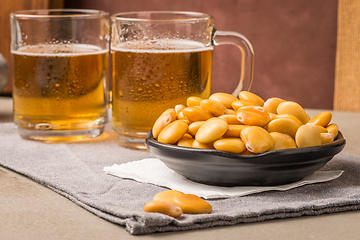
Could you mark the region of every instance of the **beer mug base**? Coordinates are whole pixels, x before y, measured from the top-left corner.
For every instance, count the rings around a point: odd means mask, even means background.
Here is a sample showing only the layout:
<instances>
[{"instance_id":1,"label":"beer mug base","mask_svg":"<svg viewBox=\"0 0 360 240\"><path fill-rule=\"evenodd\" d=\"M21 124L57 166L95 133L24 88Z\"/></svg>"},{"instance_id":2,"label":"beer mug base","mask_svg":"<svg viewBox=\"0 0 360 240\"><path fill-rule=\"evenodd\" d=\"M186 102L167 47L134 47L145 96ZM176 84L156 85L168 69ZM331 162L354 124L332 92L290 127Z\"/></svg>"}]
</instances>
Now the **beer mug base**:
<instances>
[{"instance_id":1,"label":"beer mug base","mask_svg":"<svg viewBox=\"0 0 360 240\"><path fill-rule=\"evenodd\" d=\"M113 130L118 134L119 140L119 144L124 147L132 149L141 150L146 150L147 148L145 144L145 140L148 131L143 131L135 130L127 128L122 128L118 126L112 126Z\"/></svg>"},{"instance_id":2,"label":"beer mug base","mask_svg":"<svg viewBox=\"0 0 360 240\"><path fill-rule=\"evenodd\" d=\"M19 133L22 138L30 140L34 140L48 142L76 142L94 138L99 137L104 131L106 119L102 118L96 121L88 123L82 123L77 125L77 129L73 126L61 125L61 129L57 126L53 124L47 123L28 123L26 126L24 122L14 122L17 124ZM80 125L84 126L81 129Z\"/></svg>"},{"instance_id":3,"label":"beer mug base","mask_svg":"<svg viewBox=\"0 0 360 240\"><path fill-rule=\"evenodd\" d=\"M119 144L124 147L132 149L142 150L146 150L147 148L145 144L145 138L143 137L139 138L127 136L121 135L119 135Z\"/></svg>"}]
</instances>

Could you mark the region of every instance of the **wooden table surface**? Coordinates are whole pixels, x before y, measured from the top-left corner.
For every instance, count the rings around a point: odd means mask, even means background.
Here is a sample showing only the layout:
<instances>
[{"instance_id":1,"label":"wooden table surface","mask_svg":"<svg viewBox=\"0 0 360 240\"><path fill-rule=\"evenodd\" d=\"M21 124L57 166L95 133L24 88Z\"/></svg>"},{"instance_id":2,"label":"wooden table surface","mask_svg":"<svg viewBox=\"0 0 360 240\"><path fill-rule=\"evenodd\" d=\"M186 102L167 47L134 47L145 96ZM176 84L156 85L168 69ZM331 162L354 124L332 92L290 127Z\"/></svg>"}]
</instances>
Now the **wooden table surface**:
<instances>
[{"instance_id":1,"label":"wooden table surface","mask_svg":"<svg viewBox=\"0 0 360 240\"><path fill-rule=\"evenodd\" d=\"M324 239L328 240L335 239L360 239L360 211L354 211L331 214L325 214L317 216L308 216L297 218L272 220L263 222L238 225L180 232L162 233L140 236L133 236L126 232L124 227L111 223L98 217L75 204L66 198L35 182L10 170L0 167L0 240L15 239L84 239L90 240L95 239L170 239L174 240L181 239L195 239L199 240L208 239L244 239L249 240L270 239ZM360 134L359 124L360 120L360 113L340 112L333 112L333 122L337 123L347 141L344 151L353 154L360 156L359 138ZM0 97L0 122L12 122L12 98ZM307 110L311 117L321 110Z\"/></svg>"}]
</instances>

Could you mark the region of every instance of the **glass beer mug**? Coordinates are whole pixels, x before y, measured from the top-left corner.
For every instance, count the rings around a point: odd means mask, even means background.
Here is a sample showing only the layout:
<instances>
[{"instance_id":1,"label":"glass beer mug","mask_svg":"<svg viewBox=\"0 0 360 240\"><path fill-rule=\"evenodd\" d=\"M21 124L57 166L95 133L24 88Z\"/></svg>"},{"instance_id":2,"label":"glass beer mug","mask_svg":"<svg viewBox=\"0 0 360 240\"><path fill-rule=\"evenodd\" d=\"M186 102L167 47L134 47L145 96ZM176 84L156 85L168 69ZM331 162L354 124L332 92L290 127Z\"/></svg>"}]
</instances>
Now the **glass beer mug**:
<instances>
[{"instance_id":1,"label":"glass beer mug","mask_svg":"<svg viewBox=\"0 0 360 240\"><path fill-rule=\"evenodd\" d=\"M13 65L13 83L14 121L17 125L21 136L26 139L56 142L67 141L76 141L96 137L102 134L107 118L107 104L105 84L108 76L108 60L110 33L109 14L104 12L93 10L32 10L15 12L11 14L11 32L12 36L11 49Z\"/></svg>"},{"instance_id":2,"label":"glass beer mug","mask_svg":"<svg viewBox=\"0 0 360 240\"><path fill-rule=\"evenodd\" d=\"M138 149L145 149L144 140L147 133L152 127L156 120L166 109L171 108L178 104L186 104L186 99L191 96L196 96L207 99L211 93L212 59L213 47L222 44L234 44L239 48L242 56L241 65L240 81L233 94L237 96L241 90L248 90L251 85L253 74L253 50L249 41L239 33L227 31L219 31L215 29L213 17L207 14L191 12L132 12L115 14L111 17L112 27L111 51L112 65L112 127L119 134L120 144L126 147Z\"/></svg>"}]
</instances>

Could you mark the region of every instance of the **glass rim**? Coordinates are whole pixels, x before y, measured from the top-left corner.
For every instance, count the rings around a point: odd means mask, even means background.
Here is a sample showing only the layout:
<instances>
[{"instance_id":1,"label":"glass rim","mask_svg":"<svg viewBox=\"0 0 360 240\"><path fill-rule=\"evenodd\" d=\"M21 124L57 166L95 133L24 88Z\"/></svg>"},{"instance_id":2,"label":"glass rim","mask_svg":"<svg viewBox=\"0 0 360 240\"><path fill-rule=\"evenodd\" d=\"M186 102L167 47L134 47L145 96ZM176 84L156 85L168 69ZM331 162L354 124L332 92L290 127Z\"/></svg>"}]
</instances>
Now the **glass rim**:
<instances>
[{"instance_id":1,"label":"glass rim","mask_svg":"<svg viewBox=\"0 0 360 240\"><path fill-rule=\"evenodd\" d=\"M36 9L34 10L23 10L11 12L10 17L21 18L41 19L46 18L92 18L105 17L109 17L109 13L108 13L104 11L91 9ZM50 13L60 13L58 14L48 14Z\"/></svg>"},{"instance_id":2,"label":"glass rim","mask_svg":"<svg viewBox=\"0 0 360 240\"><path fill-rule=\"evenodd\" d=\"M124 12L118 13L111 15L111 19L114 21L155 21L162 21L166 22L173 21L197 21L213 19L213 16L209 14L205 13L198 12L184 11L134 11L132 12ZM137 16L135 16L140 14L144 15L148 14L149 15L151 14L164 15L174 15L173 19L168 17L166 18L149 18ZM182 18L176 17L174 16L182 16Z\"/></svg>"}]
</instances>

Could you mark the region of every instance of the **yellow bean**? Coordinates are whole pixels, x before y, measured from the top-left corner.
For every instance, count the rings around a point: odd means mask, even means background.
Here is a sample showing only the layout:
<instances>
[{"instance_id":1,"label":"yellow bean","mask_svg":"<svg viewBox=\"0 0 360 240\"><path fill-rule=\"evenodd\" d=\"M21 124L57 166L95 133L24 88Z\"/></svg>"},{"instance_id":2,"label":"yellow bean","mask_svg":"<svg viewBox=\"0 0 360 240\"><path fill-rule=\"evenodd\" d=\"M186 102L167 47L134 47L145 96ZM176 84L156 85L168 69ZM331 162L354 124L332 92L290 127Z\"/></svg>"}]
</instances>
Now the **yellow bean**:
<instances>
[{"instance_id":1,"label":"yellow bean","mask_svg":"<svg viewBox=\"0 0 360 240\"><path fill-rule=\"evenodd\" d=\"M334 141L333 135L330 133L321 133L321 138L322 144L325 144L330 143Z\"/></svg>"},{"instance_id":2,"label":"yellow bean","mask_svg":"<svg viewBox=\"0 0 360 240\"><path fill-rule=\"evenodd\" d=\"M297 145L299 148L306 147L317 146L322 144L321 135L319 130L315 124L311 123L307 123L307 124L300 126L295 136L295 141Z\"/></svg>"},{"instance_id":3,"label":"yellow bean","mask_svg":"<svg viewBox=\"0 0 360 240\"><path fill-rule=\"evenodd\" d=\"M280 114L276 115L277 120L278 119L283 118L289 118L297 122L297 124L298 122L300 126L304 124L296 117L290 114Z\"/></svg>"},{"instance_id":4,"label":"yellow bean","mask_svg":"<svg viewBox=\"0 0 360 240\"><path fill-rule=\"evenodd\" d=\"M180 120L177 120L168 125L162 130L158 136L158 141L162 143L170 144L174 144L175 143L182 138L187 131L188 130L188 126L184 121Z\"/></svg>"},{"instance_id":5,"label":"yellow bean","mask_svg":"<svg viewBox=\"0 0 360 240\"><path fill-rule=\"evenodd\" d=\"M183 137L181 138L188 138L192 139L193 138L192 135L188 134L190 133L185 133Z\"/></svg>"},{"instance_id":6,"label":"yellow bean","mask_svg":"<svg viewBox=\"0 0 360 240\"><path fill-rule=\"evenodd\" d=\"M269 150L273 147L274 143L274 141L271 136L269 132L262 128L257 126L251 126L242 130L240 136L246 147L250 152L256 153L260 153L265 152Z\"/></svg>"},{"instance_id":7,"label":"yellow bean","mask_svg":"<svg viewBox=\"0 0 360 240\"><path fill-rule=\"evenodd\" d=\"M222 151L238 154L239 154L245 150L246 149L245 145L239 137L237 138L228 138L220 139L214 142L214 145L215 149Z\"/></svg>"},{"instance_id":8,"label":"yellow bean","mask_svg":"<svg viewBox=\"0 0 360 240\"><path fill-rule=\"evenodd\" d=\"M293 138L286 134L278 132L271 132L270 134L274 141L274 145L272 149L270 150L279 150L284 149L297 148L295 141Z\"/></svg>"},{"instance_id":9,"label":"yellow bean","mask_svg":"<svg viewBox=\"0 0 360 240\"><path fill-rule=\"evenodd\" d=\"M224 119L228 124L237 125L235 124L239 125L242 125L242 123L238 120L236 115L224 114L226 115L222 115L218 117L221 119Z\"/></svg>"},{"instance_id":10,"label":"yellow bean","mask_svg":"<svg viewBox=\"0 0 360 240\"><path fill-rule=\"evenodd\" d=\"M227 109L227 115L236 115L236 111L233 109Z\"/></svg>"},{"instance_id":11,"label":"yellow bean","mask_svg":"<svg viewBox=\"0 0 360 240\"><path fill-rule=\"evenodd\" d=\"M213 142L207 143L201 143L195 140L194 140L192 144L193 149L194 148L207 149L214 149Z\"/></svg>"},{"instance_id":12,"label":"yellow bean","mask_svg":"<svg viewBox=\"0 0 360 240\"><path fill-rule=\"evenodd\" d=\"M233 125L229 124L227 130L223 136L224 138L235 137L239 139L241 131L245 128L250 126L248 125Z\"/></svg>"},{"instance_id":13,"label":"yellow bean","mask_svg":"<svg viewBox=\"0 0 360 240\"><path fill-rule=\"evenodd\" d=\"M248 151L250 150L245 149L242 153L239 154L242 155L255 155L255 153Z\"/></svg>"},{"instance_id":14,"label":"yellow bean","mask_svg":"<svg viewBox=\"0 0 360 240\"><path fill-rule=\"evenodd\" d=\"M322 112L318 114L313 118L309 120L309 123L313 123L320 126L325 127L329 124L332 118L332 114L333 113L325 111L327 112Z\"/></svg>"},{"instance_id":15,"label":"yellow bean","mask_svg":"<svg viewBox=\"0 0 360 240\"><path fill-rule=\"evenodd\" d=\"M249 102L244 100L237 100L233 102L232 103L232 108L236 111L240 108L247 106L260 106L258 105L257 104L253 102Z\"/></svg>"},{"instance_id":16,"label":"yellow bean","mask_svg":"<svg viewBox=\"0 0 360 240\"><path fill-rule=\"evenodd\" d=\"M281 102L278 106L277 110L278 114L290 114L296 117L304 124L306 124L310 119L309 120L309 116L306 112L298 103L290 101L284 101L286 102Z\"/></svg>"},{"instance_id":17,"label":"yellow bean","mask_svg":"<svg viewBox=\"0 0 360 240\"><path fill-rule=\"evenodd\" d=\"M266 128L268 132L278 132L286 134L294 138L297 131L300 126L300 124L294 120L289 118L280 118L269 122L269 123Z\"/></svg>"},{"instance_id":18,"label":"yellow bean","mask_svg":"<svg viewBox=\"0 0 360 240\"><path fill-rule=\"evenodd\" d=\"M247 91L241 91L239 94L239 99L242 100L250 102L254 102L257 105L262 107L264 104L264 100L262 98L255 94Z\"/></svg>"},{"instance_id":19,"label":"yellow bean","mask_svg":"<svg viewBox=\"0 0 360 240\"><path fill-rule=\"evenodd\" d=\"M277 119L277 114L271 113L268 112L268 113L270 117L270 121Z\"/></svg>"},{"instance_id":20,"label":"yellow bean","mask_svg":"<svg viewBox=\"0 0 360 240\"><path fill-rule=\"evenodd\" d=\"M325 127L318 125L316 125L318 128L321 134L322 133L328 133L327 129Z\"/></svg>"},{"instance_id":21,"label":"yellow bean","mask_svg":"<svg viewBox=\"0 0 360 240\"><path fill-rule=\"evenodd\" d=\"M167 202L177 205L176 204L174 201L174 197L185 193L175 190L167 190L158 193L153 197L153 201L157 201L155 200Z\"/></svg>"},{"instance_id":22,"label":"yellow bean","mask_svg":"<svg viewBox=\"0 0 360 240\"><path fill-rule=\"evenodd\" d=\"M182 112L183 116L191 122L201 121L205 121L213 117L209 112L199 107L192 106L194 107L188 107L184 108L181 112Z\"/></svg>"},{"instance_id":23,"label":"yellow bean","mask_svg":"<svg viewBox=\"0 0 360 240\"><path fill-rule=\"evenodd\" d=\"M192 135L193 136L195 136L200 127L206 122L204 121L195 121L197 122L193 122L189 124L188 129L188 133Z\"/></svg>"},{"instance_id":24,"label":"yellow bean","mask_svg":"<svg viewBox=\"0 0 360 240\"><path fill-rule=\"evenodd\" d=\"M154 138L156 139L161 131L168 125L174 121L176 120L176 113L175 109L171 108L172 109L168 109L162 113L153 126L152 131Z\"/></svg>"},{"instance_id":25,"label":"yellow bean","mask_svg":"<svg viewBox=\"0 0 360 240\"><path fill-rule=\"evenodd\" d=\"M182 111L178 113L177 116L177 120L187 120L185 116L183 115Z\"/></svg>"},{"instance_id":26,"label":"yellow bean","mask_svg":"<svg viewBox=\"0 0 360 240\"><path fill-rule=\"evenodd\" d=\"M213 116L217 117L223 115L223 114L227 114L227 110L225 106L221 103L217 101L209 99L205 99L200 102L200 107L210 112Z\"/></svg>"},{"instance_id":27,"label":"yellow bean","mask_svg":"<svg viewBox=\"0 0 360 240\"><path fill-rule=\"evenodd\" d=\"M182 147L189 147L191 148L193 144L194 139L192 138L182 138L178 141L177 146Z\"/></svg>"},{"instance_id":28,"label":"yellow bean","mask_svg":"<svg viewBox=\"0 0 360 240\"><path fill-rule=\"evenodd\" d=\"M336 139L336 138L338 134L338 125L334 123L329 125L325 128L327 129L328 133L331 133L332 134L334 139Z\"/></svg>"},{"instance_id":29,"label":"yellow bean","mask_svg":"<svg viewBox=\"0 0 360 240\"><path fill-rule=\"evenodd\" d=\"M228 128L228 124L225 120L218 118L212 118L208 120L200 127L195 136L195 138L198 142L203 143L209 143L214 141L220 138L224 135Z\"/></svg>"},{"instance_id":30,"label":"yellow bean","mask_svg":"<svg viewBox=\"0 0 360 240\"><path fill-rule=\"evenodd\" d=\"M264 126L269 123L270 119L270 117L268 113L261 107L257 106L246 106L248 107L243 107L238 109L237 111L237 115L236 115L239 121L246 125L257 126Z\"/></svg>"},{"instance_id":31,"label":"yellow bean","mask_svg":"<svg viewBox=\"0 0 360 240\"><path fill-rule=\"evenodd\" d=\"M201 100L203 100L202 98L194 96L189 97L187 99L187 104L186 102L187 107L197 106L201 106L200 105Z\"/></svg>"},{"instance_id":32,"label":"yellow bean","mask_svg":"<svg viewBox=\"0 0 360 240\"><path fill-rule=\"evenodd\" d=\"M174 108L177 115L185 108L187 107L183 106L185 105L179 104L174 107Z\"/></svg>"},{"instance_id":33,"label":"yellow bean","mask_svg":"<svg viewBox=\"0 0 360 240\"><path fill-rule=\"evenodd\" d=\"M183 213L196 214L204 214L211 213L212 211L212 207L209 203L197 196L192 194L182 194L174 197L174 202L182 209Z\"/></svg>"},{"instance_id":34,"label":"yellow bean","mask_svg":"<svg viewBox=\"0 0 360 240\"><path fill-rule=\"evenodd\" d=\"M183 214L182 208L174 204L167 202L157 200L155 201L148 202L147 205L146 203L143 209L146 212L152 212L164 214L172 217L176 218L182 215L182 212Z\"/></svg>"},{"instance_id":35,"label":"yellow bean","mask_svg":"<svg viewBox=\"0 0 360 240\"><path fill-rule=\"evenodd\" d=\"M213 93L209 98L209 99L217 101L221 103L227 108L232 108L232 107L231 103L236 100L239 100L236 97L230 94L224 93Z\"/></svg>"},{"instance_id":36,"label":"yellow bean","mask_svg":"<svg viewBox=\"0 0 360 240\"><path fill-rule=\"evenodd\" d=\"M284 99L273 97L275 98L270 98L265 101L264 106L265 111L269 112L270 113L277 114L277 109L278 105L282 102L285 102L285 100L282 100Z\"/></svg>"}]
</instances>

